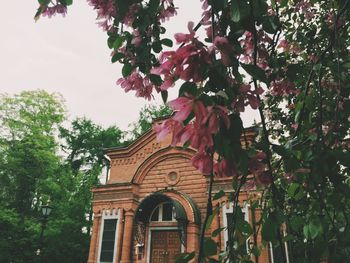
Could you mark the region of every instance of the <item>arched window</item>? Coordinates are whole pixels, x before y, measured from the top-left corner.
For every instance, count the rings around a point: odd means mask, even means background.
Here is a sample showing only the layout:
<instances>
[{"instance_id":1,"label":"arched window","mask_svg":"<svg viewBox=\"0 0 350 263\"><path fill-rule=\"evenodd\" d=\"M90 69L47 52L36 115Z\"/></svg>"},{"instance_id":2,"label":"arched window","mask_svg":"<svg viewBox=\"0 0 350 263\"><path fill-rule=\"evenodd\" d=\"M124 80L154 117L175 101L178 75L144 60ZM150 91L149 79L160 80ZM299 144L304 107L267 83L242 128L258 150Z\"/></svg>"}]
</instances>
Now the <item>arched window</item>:
<instances>
[{"instance_id":1,"label":"arched window","mask_svg":"<svg viewBox=\"0 0 350 263\"><path fill-rule=\"evenodd\" d=\"M172 203L168 202L164 202L166 203L162 203L156 207L152 213L150 222L169 222L176 221L175 216L175 210Z\"/></svg>"}]
</instances>

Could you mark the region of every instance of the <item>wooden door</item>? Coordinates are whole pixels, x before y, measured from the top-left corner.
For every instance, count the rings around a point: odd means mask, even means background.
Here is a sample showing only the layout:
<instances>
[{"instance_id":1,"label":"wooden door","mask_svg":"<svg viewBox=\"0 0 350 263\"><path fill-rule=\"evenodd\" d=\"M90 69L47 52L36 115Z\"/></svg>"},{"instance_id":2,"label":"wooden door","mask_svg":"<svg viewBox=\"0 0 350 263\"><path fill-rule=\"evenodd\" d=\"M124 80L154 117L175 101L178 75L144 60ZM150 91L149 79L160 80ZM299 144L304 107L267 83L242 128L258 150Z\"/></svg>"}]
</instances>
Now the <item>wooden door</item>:
<instances>
[{"instance_id":1,"label":"wooden door","mask_svg":"<svg viewBox=\"0 0 350 263\"><path fill-rule=\"evenodd\" d=\"M177 255L181 253L181 245L179 232L175 230L165 231L158 230L156 231L152 231L151 236L151 258L150 263L174 263Z\"/></svg>"}]
</instances>

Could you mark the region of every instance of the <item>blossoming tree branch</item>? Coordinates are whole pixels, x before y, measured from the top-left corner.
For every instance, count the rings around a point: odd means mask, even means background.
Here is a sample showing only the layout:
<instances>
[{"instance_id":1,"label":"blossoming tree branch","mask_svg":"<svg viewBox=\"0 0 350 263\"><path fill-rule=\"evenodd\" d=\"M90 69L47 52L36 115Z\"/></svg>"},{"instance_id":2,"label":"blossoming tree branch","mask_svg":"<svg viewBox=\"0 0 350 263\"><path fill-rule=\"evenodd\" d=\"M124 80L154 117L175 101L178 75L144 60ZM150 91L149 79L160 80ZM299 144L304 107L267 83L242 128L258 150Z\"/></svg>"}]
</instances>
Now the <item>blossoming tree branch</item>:
<instances>
[{"instance_id":1,"label":"blossoming tree branch","mask_svg":"<svg viewBox=\"0 0 350 263\"><path fill-rule=\"evenodd\" d=\"M290 255L294 262L319 262L323 259L333 262L345 262L349 257L350 239L349 222L350 200L349 177L350 155L349 151L350 77L350 32L349 28L350 0L202 0L202 17L200 21L191 21L183 32L176 33L173 39L164 38L167 28L162 24L181 11L176 6L176 0L87 0L97 13L97 23L108 35L108 47L112 50L111 61L123 64L122 77L116 83L127 92L134 92L136 96L151 100L154 93L161 93L163 100L167 102L168 90L180 85L178 97L168 102L175 115L155 128L159 139L172 132L172 144L195 148L197 153L192 160L193 165L210 178L232 176L235 192L228 198L235 203L235 216L231 224L227 251L215 257L216 246L212 238L205 238L203 227L200 250L196 255L199 261L214 260L234 262L247 262L253 257L256 263L263 245L271 244L281 250L282 262L288 262L284 242L291 244ZM250 225L239 217L238 193L243 185L254 187L261 190L261 200L251 199L251 209L262 210L262 216ZM255 143L247 141L242 145L241 140L245 135L240 114L248 108L256 109L260 115L259 134ZM72 0L38 0L40 5L35 17L65 14ZM210 224L210 217L218 211L212 209L211 200L219 197L212 197L210 188L206 224ZM252 243L247 252L240 249L249 237ZM194 253L183 255L182 260L187 261L194 257ZM257 243L258 232L262 233L263 243ZM206 36L197 34L199 28L206 30ZM214 235L223 230L218 229Z\"/></svg>"}]
</instances>

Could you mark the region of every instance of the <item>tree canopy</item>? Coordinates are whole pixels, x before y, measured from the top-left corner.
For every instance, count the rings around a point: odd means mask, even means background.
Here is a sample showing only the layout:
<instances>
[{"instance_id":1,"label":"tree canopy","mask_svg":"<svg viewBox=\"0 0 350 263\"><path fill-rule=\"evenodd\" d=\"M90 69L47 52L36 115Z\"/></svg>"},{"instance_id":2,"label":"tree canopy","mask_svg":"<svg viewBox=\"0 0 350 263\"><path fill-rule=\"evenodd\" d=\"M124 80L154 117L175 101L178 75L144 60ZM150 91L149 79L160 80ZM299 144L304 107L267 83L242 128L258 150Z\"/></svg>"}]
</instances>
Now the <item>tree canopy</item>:
<instances>
[{"instance_id":1,"label":"tree canopy","mask_svg":"<svg viewBox=\"0 0 350 263\"><path fill-rule=\"evenodd\" d=\"M91 188L101 183L101 174L107 173L102 170L109 165L104 156L104 149L127 144L125 138L128 132L120 130L116 125L105 128L86 118L77 118L67 123L64 101L59 94L36 90L13 95L5 94L0 94L0 121L1 125L0 146L0 262L12 262L16 263L33 262L87 262L92 220L91 203L92 199ZM163 107L148 106L144 108L138 121L132 124L134 130L131 137L135 138L151 127L152 116L161 116L165 112L169 112ZM39 208L49 202L53 208L52 214L48 221L44 235L44 246L40 247L40 233L43 219ZM36 255L39 247L40 254Z\"/></svg>"},{"instance_id":2,"label":"tree canopy","mask_svg":"<svg viewBox=\"0 0 350 263\"><path fill-rule=\"evenodd\" d=\"M164 22L177 14L176 1L170 0L127 1L119 0L87 0L97 12L98 23L106 31L108 47L112 50L112 62L123 63L122 76L117 82L125 91L150 100L155 92L161 93L165 102L169 89L180 83L178 98L169 102L170 107L176 112L172 118L155 128L161 138L170 130L173 135L173 144L187 144L198 151L192 161L193 165L211 178L215 176L233 176L234 193L230 198L235 204L235 215L231 223L228 250L220 255L220 259L232 262L245 262L250 259L239 248L250 236L254 237L249 253L257 258L260 250L256 237L261 228L263 244L271 243L281 250L283 262L288 262L283 243L287 241L292 245L291 256L295 262L320 262L321 258L333 262L345 262L349 255L349 170L350 66L349 34L350 0L202 0L202 21L188 22L188 31L175 34L174 38L177 46L173 48L173 41L163 37L166 30ZM262 217L251 226L240 220L238 198L241 187L249 182L262 191L261 200L250 200L254 209L262 209ZM244 133L241 116L247 107L257 110L261 117L260 135L254 144L242 146L240 140ZM40 6L35 17L64 13L72 1L64 0L51 1L39 0ZM207 261L216 252L214 240L204 238L203 229L198 261ZM210 223L209 219L214 212L209 201L206 222ZM196 35L199 27L205 28L206 35ZM283 227L287 229L284 236Z\"/></svg>"}]
</instances>

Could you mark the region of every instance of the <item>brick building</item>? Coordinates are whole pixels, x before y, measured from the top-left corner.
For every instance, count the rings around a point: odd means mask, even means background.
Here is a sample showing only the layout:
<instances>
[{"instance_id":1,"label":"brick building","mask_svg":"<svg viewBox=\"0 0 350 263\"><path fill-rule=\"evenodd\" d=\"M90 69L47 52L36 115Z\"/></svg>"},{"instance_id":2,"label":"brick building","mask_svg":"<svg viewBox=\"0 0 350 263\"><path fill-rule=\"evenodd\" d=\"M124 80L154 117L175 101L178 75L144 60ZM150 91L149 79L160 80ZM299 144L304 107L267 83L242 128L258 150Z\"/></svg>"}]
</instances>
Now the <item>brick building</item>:
<instances>
[{"instance_id":1,"label":"brick building","mask_svg":"<svg viewBox=\"0 0 350 263\"><path fill-rule=\"evenodd\" d=\"M127 147L110 149L105 152L110 159L110 172L107 184L93 188L93 209L94 217L88 263L119 262L123 263L136 262L174 262L173 257L182 252L198 251L201 225L205 218L207 198L208 179L192 166L190 160L195 152L191 149L170 146L170 137L161 142L157 141L155 133L151 130ZM220 214L214 220L212 224L212 230L227 226L227 220L232 214L232 206L224 197L214 203L214 207L220 205ZM230 178L216 178L213 185L213 193L218 192L221 188L226 192L232 191ZM248 206L244 202L252 193L243 189L239 198L246 220L251 221L251 214ZM227 235L226 230L214 238L221 250L225 250ZM262 263L272 262L270 250L264 250L258 261ZM254 135L251 130L246 133L251 139Z\"/></svg>"}]
</instances>

